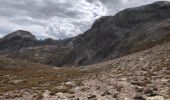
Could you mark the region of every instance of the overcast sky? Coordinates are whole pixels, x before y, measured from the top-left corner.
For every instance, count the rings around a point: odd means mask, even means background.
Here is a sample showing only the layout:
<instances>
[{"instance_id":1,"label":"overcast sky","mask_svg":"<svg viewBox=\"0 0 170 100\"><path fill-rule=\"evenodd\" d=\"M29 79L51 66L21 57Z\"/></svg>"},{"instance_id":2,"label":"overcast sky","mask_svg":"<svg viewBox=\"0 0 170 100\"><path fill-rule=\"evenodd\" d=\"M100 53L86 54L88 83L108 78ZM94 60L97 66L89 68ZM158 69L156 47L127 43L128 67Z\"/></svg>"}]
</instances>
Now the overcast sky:
<instances>
[{"instance_id":1,"label":"overcast sky","mask_svg":"<svg viewBox=\"0 0 170 100\"><path fill-rule=\"evenodd\" d=\"M113 15L117 12L121 10L126 8L133 7L145 4L151 3L159 0L0 0L0 37L1 37L16 30L26 30L31 32L38 38L44 39L45 38L61 39L74 36L80 34L81 34L85 31L90 28L95 19L100 18L98 17L109 15Z\"/></svg>"}]
</instances>

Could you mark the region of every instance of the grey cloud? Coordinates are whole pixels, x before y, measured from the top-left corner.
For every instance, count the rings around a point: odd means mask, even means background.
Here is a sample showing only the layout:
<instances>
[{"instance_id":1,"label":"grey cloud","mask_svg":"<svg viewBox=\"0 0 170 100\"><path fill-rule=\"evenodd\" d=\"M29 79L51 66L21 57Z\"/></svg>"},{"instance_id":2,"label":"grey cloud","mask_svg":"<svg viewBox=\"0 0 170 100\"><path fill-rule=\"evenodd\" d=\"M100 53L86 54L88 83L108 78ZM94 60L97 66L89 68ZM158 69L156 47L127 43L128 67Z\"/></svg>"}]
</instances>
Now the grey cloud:
<instances>
[{"instance_id":1,"label":"grey cloud","mask_svg":"<svg viewBox=\"0 0 170 100\"><path fill-rule=\"evenodd\" d=\"M40 18L40 19L42 18L47 19L54 16L67 17L71 17L75 18L75 16L80 14L82 12L76 12L76 10L74 11L70 11L68 10L74 6L71 2L69 3L59 3L57 4L57 0L55 1L56 3L51 2L49 2L53 0L41 0L43 1L37 0L12 0L14 1L8 0L3 0L5 1L0 1L0 12L7 16L11 17L11 15L17 16L22 15L20 16L24 15L29 16L35 18ZM19 2L23 1L22 2L22 3ZM35 1L40 1L38 2Z\"/></svg>"},{"instance_id":2,"label":"grey cloud","mask_svg":"<svg viewBox=\"0 0 170 100\"><path fill-rule=\"evenodd\" d=\"M2 36L13 31L20 29L27 30L31 32L39 38L49 38L61 39L74 36L82 33L91 27L92 23L98 18L102 16L110 15L114 15L117 12L123 9L137 6L153 2L159 0L104 0L0 0L0 36Z\"/></svg>"}]
</instances>

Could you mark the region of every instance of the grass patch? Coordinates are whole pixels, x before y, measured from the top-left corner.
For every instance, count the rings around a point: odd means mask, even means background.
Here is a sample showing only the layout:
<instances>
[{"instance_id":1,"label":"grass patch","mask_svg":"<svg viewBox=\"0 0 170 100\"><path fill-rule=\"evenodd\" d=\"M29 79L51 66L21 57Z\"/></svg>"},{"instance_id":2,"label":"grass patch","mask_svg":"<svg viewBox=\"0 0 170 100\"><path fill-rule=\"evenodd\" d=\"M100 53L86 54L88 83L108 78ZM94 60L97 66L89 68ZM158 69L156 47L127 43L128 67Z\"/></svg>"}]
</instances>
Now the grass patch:
<instances>
[{"instance_id":1,"label":"grass patch","mask_svg":"<svg viewBox=\"0 0 170 100\"><path fill-rule=\"evenodd\" d=\"M55 87L60 86L65 82L75 81L77 86L83 85L81 80L82 76L85 76L97 72L96 70L92 71L82 71L78 68L64 68L54 69L53 67L40 64L37 64L19 60L9 59L4 58L0 58L0 66L4 66L2 67L0 67L0 93L1 93L9 91L18 90L27 88L30 89L34 87L38 87L42 89L43 90L47 90L45 89L51 90ZM24 82L15 83L14 80L24 80ZM67 91L65 92L70 92L70 89L66 89ZM65 90L61 91L59 92L64 92ZM59 91L58 89L57 91ZM56 92L55 90L54 92Z\"/></svg>"}]
</instances>

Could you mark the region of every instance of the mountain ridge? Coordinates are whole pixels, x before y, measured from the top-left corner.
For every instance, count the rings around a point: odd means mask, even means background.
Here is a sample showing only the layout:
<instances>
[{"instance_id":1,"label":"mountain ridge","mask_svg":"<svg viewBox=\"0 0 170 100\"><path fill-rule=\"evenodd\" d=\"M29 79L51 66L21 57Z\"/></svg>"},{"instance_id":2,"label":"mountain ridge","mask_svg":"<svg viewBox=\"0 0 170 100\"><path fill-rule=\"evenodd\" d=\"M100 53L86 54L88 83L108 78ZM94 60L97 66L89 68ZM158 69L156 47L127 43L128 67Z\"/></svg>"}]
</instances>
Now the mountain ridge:
<instances>
[{"instance_id":1,"label":"mountain ridge","mask_svg":"<svg viewBox=\"0 0 170 100\"><path fill-rule=\"evenodd\" d=\"M55 66L76 66L87 65L96 63L113 59L120 57L139 51L155 46L155 45L170 41L170 11L169 13L170 7L170 2L164 1L160 1L154 3L138 7L130 8L123 10L119 12L113 16L105 16L100 18L95 21L91 28L84 33L75 37L63 40L55 40L49 39L41 41L37 40L27 44L31 44L30 46L26 45L20 46L16 50L16 52L10 51L10 53L2 53L9 57L16 58L24 59L25 60L38 62ZM22 40L18 43L22 45ZM4 44L1 44L0 47L3 47ZM8 43L6 47L8 51ZM9 47L13 47L10 45L9 43ZM29 56L33 53L34 55ZM22 48L25 46L27 48Z\"/></svg>"},{"instance_id":2,"label":"mountain ridge","mask_svg":"<svg viewBox=\"0 0 170 100\"><path fill-rule=\"evenodd\" d=\"M161 2L163 1L134 8L125 9L114 16L108 16L102 17L95 21L91 28L84 33L75 37L63 40L55 40L51 39L39 40L29 32L27 31L20 30L10 34L0 39L0 99L5 100L170 100L170 11L170 2Z\"/></svg>"},{"instance_id":3,"label":"mountain ridge","mask_svg":"<svg viewBox=\"0 0 170 100\"><path fill-rule=\"evenodd\" d=\"M74 63L91 64L91 63L103 61L105 59L112 59L123 56L127 54L145 49L146 48L144 47L139 48L141 49L135 50L137 46L154 44L153 45L146 47L147 48L157 45L151 42L157 39L156 41L163 40L164 40L165 36L167 39L169 32L169 19L170 15L169 11L170 7L170 3L168 2L155 2L155 3L142 6L133 8L126 9L120 12L113 16L107 16L99 18L92 26L92 28L87 31L83 34L79 36L77 40L74 41L78 43L79 44L73 43L74 44L77 51L75 52L77 57L73 57ZM158 24L158 27L154 26ZM132 49L132 51L130 50L128 49ZM149 43L144 43L147 42ZM137 43L139 44L134 44Z\"/></svg>"},{"instance_id":4,"label":"mountain ridge","mask_svg":"<svg viewBox=\"0 0 170 100\"><path fill-rule=\"evenodd\" d=\"M8 59L0 57L0 86L0 99L4 100L29 99L33 99L54 100L61 99L66 100L75 99L85 100L90 98L108 100L122 100L126 99L131 100L138 100L139 97L142 100L170 100L170 66L170 42L167 43L163 44L135 53L126 56L101 63L91 65L87 66L76 67L66 68L61 68L49 66L44 65L15 59Z\"/></svg>"}]
</instances>

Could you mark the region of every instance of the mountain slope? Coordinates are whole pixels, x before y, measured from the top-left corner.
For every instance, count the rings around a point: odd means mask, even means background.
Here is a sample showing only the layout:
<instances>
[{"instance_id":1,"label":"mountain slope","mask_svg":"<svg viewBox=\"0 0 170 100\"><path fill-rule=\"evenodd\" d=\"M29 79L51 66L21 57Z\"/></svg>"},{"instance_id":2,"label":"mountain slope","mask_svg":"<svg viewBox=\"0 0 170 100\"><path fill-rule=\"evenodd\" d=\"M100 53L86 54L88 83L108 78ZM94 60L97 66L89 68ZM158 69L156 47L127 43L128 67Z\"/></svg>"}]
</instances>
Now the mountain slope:
<instances>
[{"instance_id":1,"label":"mountain slope","mask_svg":"<svg viewBox=\"0 0 170 100\"><path fill-rule=\"evenodd\" d=\"M119 57L138 51L148 48L149 48L158 44L166 42L170 40L170 11L169 13L170 7L170 2L165 2L161 1L163 2L156 2L152 4L141 6L142 7L131 8L124 10L118 13L114 16L106 16L99 19L93 24L92 28L87 31L83 34L75 38L74 43L74 49L73 51L75 54L72 59L67 61L71 63L74 64L83 65L100 62L102 61Z\"/></svg>"},{"instance_id":2,"label":"mountain slope","mask_svg":"<svg viewBox=\"0 0 170 100\"><path fill-rule=\"evenodd\" d=\"M76 94L75 92L76 97L85 98L93 96L95 99L112 100L169 100L170 98L170 43L166 43L166 44L159 45L152 48L129 55L116 59L84 67L83 66L83 71L87 71L87 70L92 72L83 82L84 85L79 87L79 89L75 88ZM86 91L81 91L84 90Z\"/></svg>"},{"instance_id":3,"label":"mountain slope","mask_svg":"<svg viewBox=\"0 0 170 100\"><path fill-rule=\"evenodd\" d=\"M16 31L7 35L4 37L0 39L0 47L1 51L3 50L5 52L9 51L13 51L14 53L14 51L19 49L25 47L35 46L36 45L36 41L37 41L36 37L31 34L30 32L21 30L17 30L19 31Z\"/></svg>"},{"instance_id":4,"label":"mountain slope","mask_svg":"<svg viewBox=\"0 0 170 100\"><path fill-rule=\"evenodd\" d=\"M58 100L71 100L69 99L78 100L76 99L83 100L95 99L108 100L170 100L170 43L166 43L152 48L129 55L116 59L101 63L96 64L79 68L55 68L39 64L30 64L30 67L28 62L24 62L15 60L13 60L12 64L16 68L5 67L11 64L11 60L4 59L0 58L0 62L6 62L4 67L0 69L0 87L0 99L4 100L16 100L20 99L23 100L27 99Z\"/></svg>"},{"instance_id":5,"label":"mountain slope","mask_svg":"<svg viewBox=\"0 0 170 100\"><path fill-rule=\"evenodd\" d=\"M117 58L139 51L170 41L170 2L164 1L155 2L155 3L133 8L126 9L120 12L113 16L106 16L102 17L95 21L91 28L84 33L80 35L69 39L61 40L54 40L50 39L44 40L38 40L32 39L36 41L29 40L27 41L23 38L12 41L6 42L2 42L3 39L1 39L0 46L0 51L1 55L14 58L19 58L25 60L56 66L74 66L87 65L97 63L108 60ZM11 52L5 52L9 50ZM10 35L6 36L7 37Z\"/></svg>"},{"instance_id":6,"label":"mountain slope","mask_svg":"<svg viewBox=\"0 0 170 100\"><path fill-rule=\"evenodd\" d=\"M63 59L61 58L69 53L72 47L69 43L70 40L69 39L63 40L55 40L48 38L50 39L40 40L36 39L36 37L32 35L33 34L27 31L19 30L12 33L11 33L0 39L0 56L2 57L6 57L18 59L26 60L31 62L40 63L44 64L57 66L58 64L58 63L62 62Z\"/></svg>"}]
</instances>

